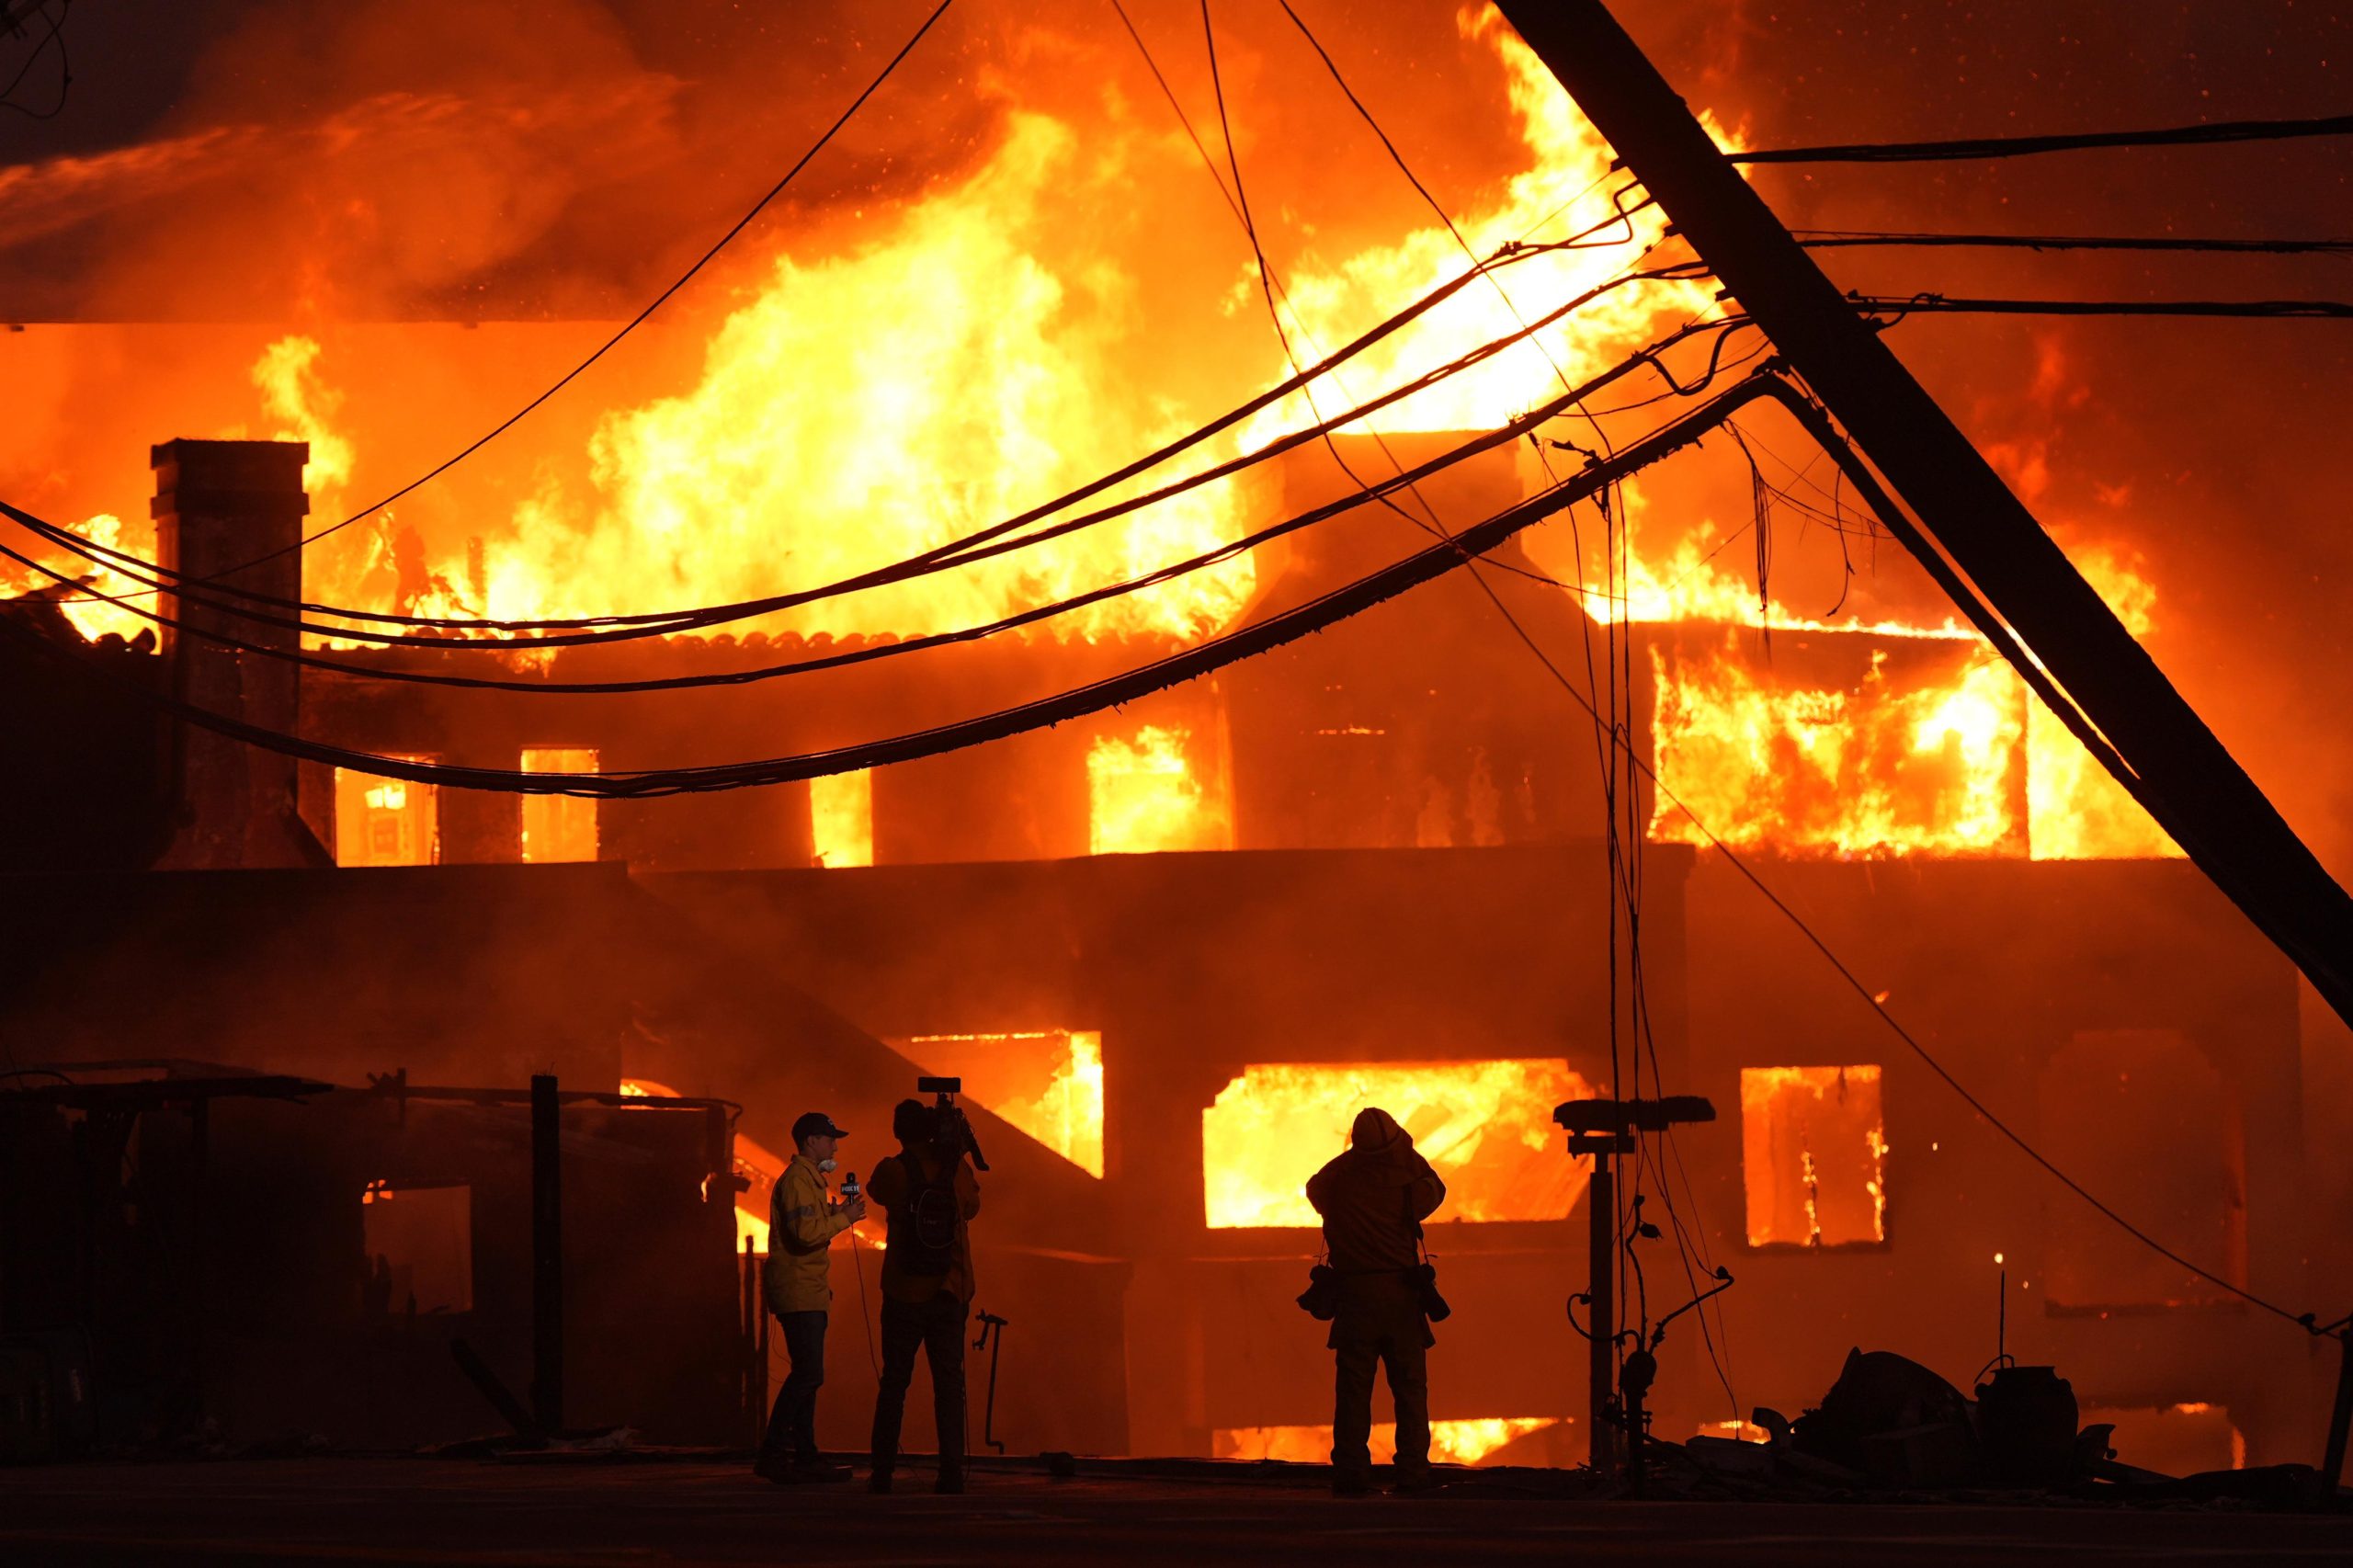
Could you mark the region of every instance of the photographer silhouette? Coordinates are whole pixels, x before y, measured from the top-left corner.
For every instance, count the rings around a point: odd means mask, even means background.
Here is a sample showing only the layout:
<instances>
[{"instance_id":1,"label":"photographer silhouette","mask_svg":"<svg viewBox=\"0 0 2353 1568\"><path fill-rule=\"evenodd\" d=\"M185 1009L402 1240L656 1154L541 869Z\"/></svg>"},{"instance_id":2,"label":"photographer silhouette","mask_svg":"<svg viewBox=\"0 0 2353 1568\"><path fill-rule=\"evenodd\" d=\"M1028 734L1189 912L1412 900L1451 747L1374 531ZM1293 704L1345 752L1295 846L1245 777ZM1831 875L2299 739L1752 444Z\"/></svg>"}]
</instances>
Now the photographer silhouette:
<instances>
[{"instance_id":1,"label":"photographer silhouette","mask_svg":"<svg viewBox=\"0 0 2353 1568\"><path fill-rule=\"evenodd\" d=\"M969 1127L949 1103L929 1106L911 1098L895 1108L892 1127L902 1146L898 1153L879 1163L869 1175L868 1196L887 1212L888 1227L881 1281L882 1368L872 1431L870 1490L891 1491L904 1407L918 1347L930 1368L939 1458L937 1492L962 1492L965 1397L962 1330L975 1287L967 1225L979 1213L980 1198Z\"/></svg>"}]
</instances>

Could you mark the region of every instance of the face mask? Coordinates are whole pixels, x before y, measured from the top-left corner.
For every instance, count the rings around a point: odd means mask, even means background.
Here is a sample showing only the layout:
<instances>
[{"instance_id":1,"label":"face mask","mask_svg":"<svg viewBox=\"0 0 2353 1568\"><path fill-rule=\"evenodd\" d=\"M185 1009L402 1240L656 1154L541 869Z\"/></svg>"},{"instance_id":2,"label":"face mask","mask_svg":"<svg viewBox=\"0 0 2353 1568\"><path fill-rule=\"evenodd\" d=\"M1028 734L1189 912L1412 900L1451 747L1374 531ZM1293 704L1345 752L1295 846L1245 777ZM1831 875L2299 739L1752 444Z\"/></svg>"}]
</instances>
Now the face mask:
<instances>
[{"instance_id":1,"label":"face mask","mask_svg":"<svg viewBox=\"0 0 2353 1568\"><path fill-rule=\"evenodd\" d=\"M817 1162L817 1167L821 1173L830 1173L835 1169L837 1162L834 1158L827 1157Z\"/></svg>"}]
</instances>

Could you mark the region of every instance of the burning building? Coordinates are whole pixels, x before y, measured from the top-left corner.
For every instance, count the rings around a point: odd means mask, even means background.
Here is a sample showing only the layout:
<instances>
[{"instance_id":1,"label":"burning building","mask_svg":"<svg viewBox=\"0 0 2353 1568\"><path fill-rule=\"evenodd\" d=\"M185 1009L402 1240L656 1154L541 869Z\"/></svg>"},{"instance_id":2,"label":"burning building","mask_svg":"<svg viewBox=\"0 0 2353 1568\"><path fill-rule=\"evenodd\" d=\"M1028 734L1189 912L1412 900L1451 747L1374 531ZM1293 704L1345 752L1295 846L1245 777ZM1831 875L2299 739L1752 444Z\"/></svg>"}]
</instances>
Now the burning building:
<instances>
[{"instance_id":1,"label":"burning building","mask_svg":"<svg viewBox=\"0 0 2353 1568\"><path fill-rule=\"evenodd\" d=\"M1562 1305L1582 1285L1586 1174L1550 1119L1563 1099L1664 1090L1707 1095L1722 1111L1627 1176L1666 1226L1633 1282L1655 1316L1721 1263L1740 1281L1672 1340L1654 1410L1669 1436L1807 1403L1852 1344L1891 1343L1958 1374L2007 1347L2062 1366L2095 1408L2205 1413L2200 1439L2261 1458L2302 1451L2313 1417L2307 1347L2250 1339L2238 1304L2111 1240L2013 1153L1758 897L1726 851L1762 864L1774 889L1981 1101L2235 1286L2300 1300L2307 1254L2296 978L1974 636L1892 589L1857 613L1799 615L1788 578L1739 577L1663 485L1541 532L1313 638L1094 717L923 759L757 790L637 801L475 792L253 752L106 701L92 755L141 759L111 810L147 827L121 859L178 875L94 877L17 812L19 865L48 868L15 909L6 1026L60 1064L119 1057L126 1034L168 1028L179 1054L348 1084L404 1067L419 1082L632 1084L737 1102L738 1228L755 1244L792 1117L821 1105L853 1131L844 1163L864 1167L917 1073L961 1074L996 1166L976 1242L983 1303L1011 1319L998 1425L1025 1449L1314 1458L1330 1409L1319 1331L1290 1306L1318 1243L1299 1189L1367 1103L1395 1112L1449 1184L1429 1238L1456 1310L1434 1362L1441 1443L1465 1461L1582 1455L1586 1361ZM1154 397L1102 395L1150 346L1132 297L1194 260L1201 241L1166 213L1075 222L1121 185L1193 155L1121 104L1013 108L986 151L857 237L835 211L743 274L716 318L657 328L601 412L570 415L571 460L498 463L300 551L300 535L366 503L353 464L425 448L408 403L491 401L467 384L571 330L561 324L404 322L275 335L249 365L262 416L230 440L155 448L155 533L91 516L89 536L206 575L274 561L272 597L460 621L641 613L857 576L1107 472L1185 430L1210 369L1266 362L1257 270ZM1523 500L1596 433L1568 421L1364 505L1341 504L1717 306L1703 283L1665 277L1331 435L1047 549L688 634L484 654L461 636L370 645L357 622L238 633L320 661L307 668L199 645L202 605L154 651L109 646L123 679L370 756L583 775L824 752L1075 688L1334 585ZM1478 254L1540 233L1608 171L1608 151L1491 17L1467 17L1465 39L1501 62L1522 165L1464 225ZM1422 222L1263 288L1289 350L1312 360L1461 268L1452 240ZM1430 369L1435 350L1509 335L1519 303L1475 289L1302 397L1281 399L1187 460L1222 462ZM1135 577L1329 504L1327 520L1038 627L902 650ZM1510 278L1518 301L1593 289L1666 236L1651 212L1610 252L1552 251ZM58 362L167 337L212 378L253 346L228 328L83 325ZM870 1374L856 1333L835 1335L827 1441L855 1447ZM64 598L45 635L129 638L123 607ZM2128 617L2149 616L2151 585L2120 560L2098 585ZM836 1311L871 1282L870 1253L836 1261ZM817 659L822 675L741 678ZM618 1387L597 1418L638 1417Z\"/></svg>"}]
</instances>

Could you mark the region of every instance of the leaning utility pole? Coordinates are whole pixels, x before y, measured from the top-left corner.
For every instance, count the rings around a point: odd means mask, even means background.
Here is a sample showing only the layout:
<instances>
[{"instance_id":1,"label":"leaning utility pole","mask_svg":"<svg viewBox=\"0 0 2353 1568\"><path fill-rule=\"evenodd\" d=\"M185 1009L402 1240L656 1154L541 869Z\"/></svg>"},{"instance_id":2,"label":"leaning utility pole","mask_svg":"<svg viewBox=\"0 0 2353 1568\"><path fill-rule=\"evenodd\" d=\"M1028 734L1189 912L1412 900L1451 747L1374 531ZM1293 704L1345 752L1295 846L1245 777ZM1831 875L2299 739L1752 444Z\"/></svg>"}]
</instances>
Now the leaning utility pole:
<instances>
[{"instance_id":1,"label":"leaning utility pole","mask_svg":"<svg viewBox=\"0 0 2353 1568\"><path fill-rule=\"evenodd\" d=\"M2339 1015L2353 1023L2353 903L1990 466L1814 264L1713 142L1601 0L1498 0L1499 8L1568 91L1691 246L1841 424L1941 550L2121 757L2144 804L2194 861L2301 970Z\"/></svg>"}]
</instances>

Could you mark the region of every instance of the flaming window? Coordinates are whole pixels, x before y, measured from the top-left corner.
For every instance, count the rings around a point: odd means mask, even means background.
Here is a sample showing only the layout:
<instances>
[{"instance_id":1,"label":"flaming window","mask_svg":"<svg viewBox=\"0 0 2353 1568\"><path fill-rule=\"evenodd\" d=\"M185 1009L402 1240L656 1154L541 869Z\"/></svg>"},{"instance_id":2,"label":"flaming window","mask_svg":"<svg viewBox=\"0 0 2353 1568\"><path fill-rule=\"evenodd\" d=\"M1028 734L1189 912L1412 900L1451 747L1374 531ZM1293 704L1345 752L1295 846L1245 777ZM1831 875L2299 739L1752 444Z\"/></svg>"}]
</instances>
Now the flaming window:
<instances>
[{"instance_id":1,"label":"flaming window","mask_svg":"<svg viewBox=\"0 0 2353 1568\"><path fill-rule=\"evenodd\" d=\"M593 799L555 795L526 795L522 804L522 858L529 863L596 860L598 848L597 804ZM598 752L593 748L526 748L521 755L521 768L529 773L591 773L598 768Z\"/></svg>"},{"instance_id":2,"label":"flaming window","mask_svg":"<svg viewBox=\"0 0 2353 1568\"><path fill-rule=\"evenodd\" d=\"M1251 1065L1227 1085L1202 1116L1206 1221L1212 1229L1318 1225L1303 1190L1307 1178L1345 1146L1357 1112L1377 1105L1396 1118L1449 1187L1448 1197L1433 1221L1546 1221L1565 1219L1585 1185L1591 1165L1565 1154L1551 1118L1557 1104L1592 1094L1584 1079L1557 1060Z\"/></svg>"},{"instance_id":3,"label":"flaming window","mask_svg":"<svg viewBox=\"0 0 2353 1568\"><path fill-rule=\"evenodd\" d=\"M1222 770L1205 767L1192 732L1183 727L1145 725L1131 739L1114 735L1098 737L1088 756L1091 854L1225 849L1233 846L1232 803L1222 787Z\"/></svg>"},{"instance_id":4,"label":"flaming window","mask_svg":"<svg viewBox=\"0 0 2353 1568\"><path fill-rule=\"evenodd\" d=\"M1751 1246L1791 1245L1815 1248L1885 1241L1884 1139L1880 1066L1867 1065L1749 1068L1742 1071L1741 1092L1747 1239Z\"/></svg>"},{"instance_id":5,"label":"flaming window","mask_svg":"<svg viewBox=\"0 0 2353 1568\"><path fill-rule=\"evenodd\" d=\"M335 772L335 849L337 865L348 867L410 866L435 864L439 858L437 787L386 778L339 767ZM421 761L429 759L411 756L402 760Z\"/></svg>"},{"instance_id":6,"label":"flaming window","mask_svg":"<svg viewBox=\"0 0 2353 1568\"><path fill-rule=\"evenodd\" d=\"M1432 1420L1430 1459L1436 1462L1475 1466L1488 1461L1509 1444L1535 1433L1567 1425L1562 1417L1537 1416ZM1324 1463L1330 1459L1334 1430L1330 1426L1293 1425L1216 1429L1211 1439L1214 1458ZM1368 1443L1373 1464L1390 1463L1394 1460L1395 1430L1393 1423L1380 1423L1372 1426Z\"/></svg>"},{"instance_id":7,"label":"flaming window","mask_svg":"<svg viewBox=\"0 0 2353 1568\"><path fill-rule=\"evenodd\" d=\"M873 863L872 775L870 769L819 777L810 781L813 856L817 865L828 867L870 867Z\"/></svg>"},{"instance_id":8,"label":"flaming window","mask_svg":"<svg viewBox=\"0 0 2353 1568\"><path fill-rule=\"evenodd\" d=\"M960 1076L970 1097L1021 1131L1097 1177L1104 1176L1103 1099L1104 1076L1099 1031L1040 1031L920 1036L904 1041L906 1052L924 1064L926 1071Z\"/></svg>"},{"instance_id":9,"label":"flaming window","mask_svg":"<svg viewBox=\"0 0 2353 1568\"><path fill-rule=\"evenodd\" d=\"M1769 846L1783 852L1863 856L2026 854L2024 689L2006 666L1967 644L1926 638L1870 648L1857 668L1849 639L1820 638L1796 646L1811 677L1753 669L1736 650L1739 634L1726 628L1716 646L1653 647L1654 761L1662 786L1650 831L1654 839L1705 845L1707 837L1666 797L1669 790L1730 844Z\"/></svg>"}]
</instances>

